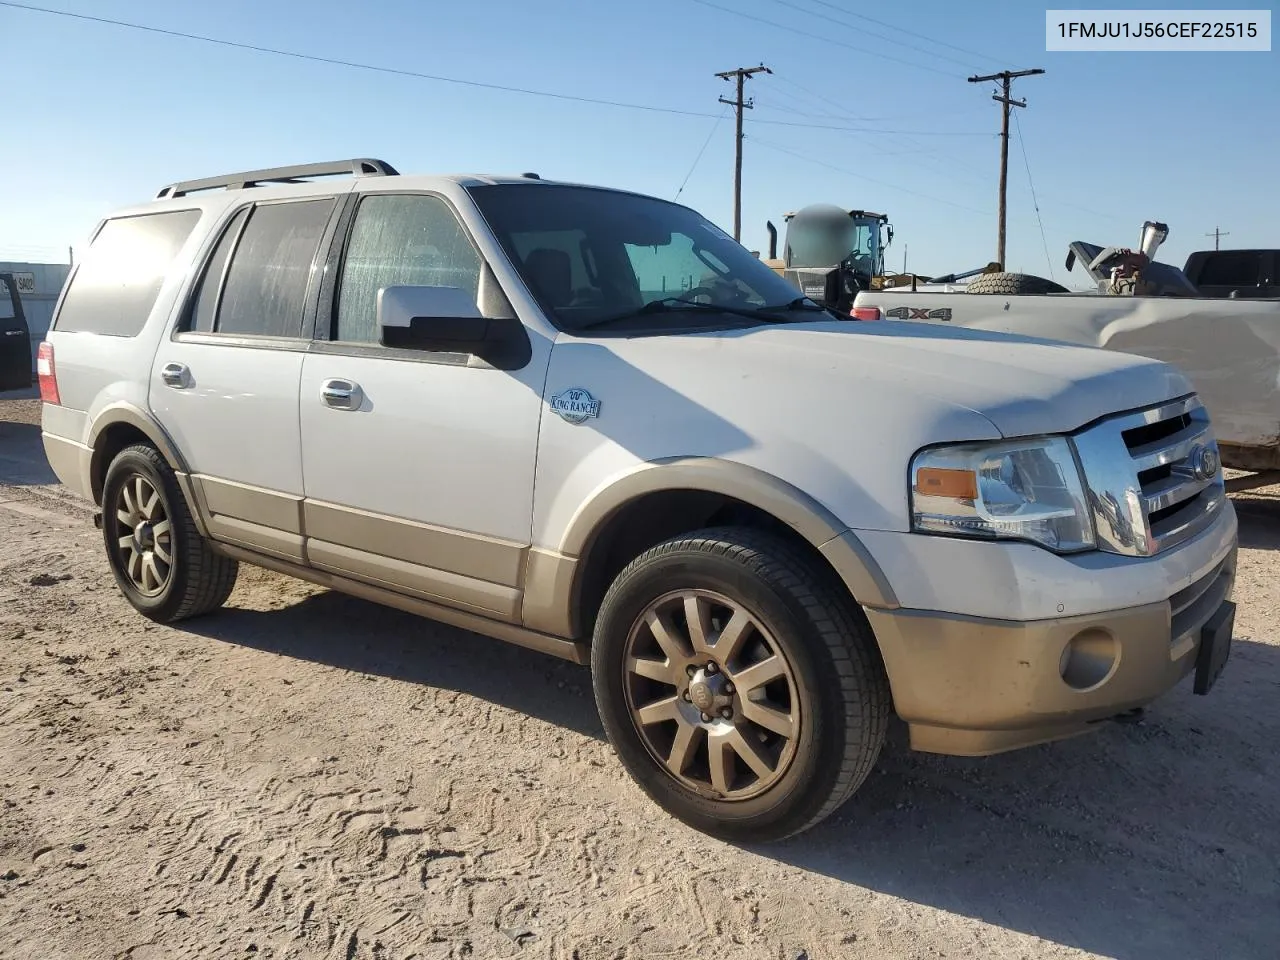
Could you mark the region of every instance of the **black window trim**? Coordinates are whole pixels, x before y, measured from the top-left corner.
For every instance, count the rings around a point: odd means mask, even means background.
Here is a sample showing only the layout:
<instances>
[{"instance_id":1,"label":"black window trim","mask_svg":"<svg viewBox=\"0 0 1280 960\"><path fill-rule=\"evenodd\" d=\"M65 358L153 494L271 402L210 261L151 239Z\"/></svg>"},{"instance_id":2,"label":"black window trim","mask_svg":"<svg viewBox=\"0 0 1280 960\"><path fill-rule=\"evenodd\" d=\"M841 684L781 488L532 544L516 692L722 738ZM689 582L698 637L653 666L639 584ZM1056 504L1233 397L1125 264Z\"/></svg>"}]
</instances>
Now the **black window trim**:
<instances>
[{"instance_id":1,"label":"black window trim","mask_svg":"<svg viewBox=\"0 0 1280 960\"><path fill-rule=\"evenodd\" d=\"M307 349L316 295L315 288L319 286L318 269L324 262L323 255L347 195L339 193L324 193L304 196L260 199L228 207L224 218L211 234L216 236L202 256L185 293L170 336L171 341L302 351ZM220 333L216 328L228 275L243 236L258 207L329 200L333 205L310 262L307 284L302 297L302 309L296 334L283 336L239 332L235 333ZM190 329L197 298L212 260L237 217L244 211L248 211L240 221L219 278L213 309L216 329L209 331L197 331Z\"/></svg>"},{"instance_id":2,"label":"black window trim","mask_svg":"<svg viewBox=\"0 0 1280 960\"><path fill-rule=\"evenodd\" d=\"M506 297L510 299L457 205L446 195L436 190L396 188L389 184L387 188L354 191L346 196L339 214L335 216L327 254L324 258L313 324L310 351L323 354L378 358L492 370L499 369L468 353L451 353L391 347L372 342L335 340L338 302L343 271L356 217L361 203L368 197L386 196L399 197L425 196L440 200L453 216L464 237L476 254L482 272L487 271ZM507 372L527 366L527 360L518 366L505 366L500 368ZM524 336L529 339L528 326L521 320Z\"/></svg>"}]
</instances>

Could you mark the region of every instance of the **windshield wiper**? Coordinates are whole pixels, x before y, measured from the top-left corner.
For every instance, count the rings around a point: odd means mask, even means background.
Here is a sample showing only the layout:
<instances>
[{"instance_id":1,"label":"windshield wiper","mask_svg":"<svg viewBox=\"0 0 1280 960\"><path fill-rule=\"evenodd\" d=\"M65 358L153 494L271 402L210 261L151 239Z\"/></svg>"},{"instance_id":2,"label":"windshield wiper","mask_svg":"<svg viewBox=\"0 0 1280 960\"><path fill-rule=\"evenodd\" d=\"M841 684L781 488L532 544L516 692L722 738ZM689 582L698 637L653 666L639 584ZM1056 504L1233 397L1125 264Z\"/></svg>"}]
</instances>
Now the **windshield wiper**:
<instances>
[{"instance_id":1,"label":"windshield wiper","mask_svg":"<svg viewBox=\"0 0 1280 960\"><path fill-rule=\"evenodd\" d=\"M801 310L811 312L827 312L827 308L805 296L801 296L783 305L767 305L757 308L757 312L768 312L772 313Z\"/></svg>"},{"instance_id":2,"label":"windshield wiper","mask_svg":"<svg viewBox=\"0 0 1280 960\"><path fill-rule=\"evenodd\" d=\"M704 312L725 313L757 321L764 321L778 323L789 323L788 319L771 312L782 308L764 306L757 308L746 308L713 303L703 303L676 297L669 297L648 302L642 307L621 313L598 318L576 327L575 331L591 329L600 327L650 314L670 312L679 312L687 310Z\"/></svg>"}]
</instances>

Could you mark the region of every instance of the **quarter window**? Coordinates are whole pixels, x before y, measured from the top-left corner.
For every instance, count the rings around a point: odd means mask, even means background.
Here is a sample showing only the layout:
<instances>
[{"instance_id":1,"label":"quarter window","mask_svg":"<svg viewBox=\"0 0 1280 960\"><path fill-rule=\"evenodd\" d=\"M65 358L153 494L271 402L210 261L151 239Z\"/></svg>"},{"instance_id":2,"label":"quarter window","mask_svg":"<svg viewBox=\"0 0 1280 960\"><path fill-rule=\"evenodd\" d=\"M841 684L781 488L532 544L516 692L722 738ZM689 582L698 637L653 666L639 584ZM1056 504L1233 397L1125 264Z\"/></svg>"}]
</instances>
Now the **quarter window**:
<instances>
[{"instance_id":1,"label":"quarter window","mask_svg":"<svg viewBox=\"0 0 1280 960\"><path fill-rule=\"evenodd\" d=\"M474 299L478 294L481 260L452 210L439 198L423 195L370 195L360 202L344 257L337 301L334 336L338 341L372 343L381 342L377 319L377 297L379 289L397 285L452 287L463 290Z\"/></svg>"},{"instance_id":2,"label":"quarter window","mask_svg":"<svg viewBox=\"0 0 1280 960\"><path fill-rule=\"evenodd\" d=\"M200 210L191 209L108 219L94 238L84 259L76 270L54 325L58 331L82 332L121 337L134 337L142 330L157 300L161 287L176 256L200 218Z\"/></svg>"}]
</instances>

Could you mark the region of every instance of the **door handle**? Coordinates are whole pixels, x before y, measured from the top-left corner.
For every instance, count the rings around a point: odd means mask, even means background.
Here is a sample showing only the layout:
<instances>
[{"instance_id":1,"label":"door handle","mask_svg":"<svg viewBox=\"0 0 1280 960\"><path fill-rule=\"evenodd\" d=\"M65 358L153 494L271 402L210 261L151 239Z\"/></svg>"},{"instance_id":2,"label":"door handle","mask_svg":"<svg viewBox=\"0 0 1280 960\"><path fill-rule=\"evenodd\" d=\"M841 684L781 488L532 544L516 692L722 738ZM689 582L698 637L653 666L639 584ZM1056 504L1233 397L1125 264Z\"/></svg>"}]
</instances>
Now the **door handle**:
<instances>
[{"instance_id":1,"label":"door handle","mask_svg":"<svg viewBox=\"0 0 1280 960\"><path fill-rule=\"evenodd\" d=\"M168 363L161 370L161 379L168 386L181 389L188 385L188 369L186 365L181 363Z\"/></svg>"},{"instance_id":2,"label":"door handle","mask_svg":"<svg viewBox=\"0 0 1280 960\"><path fill-rule=\"evenodd\" d=\"M5 331L5 336L23 336L24 331L16 329L12 330Z\"/></svg>"},{"instance_id":3,"label":"door handle","mask_svg":"<svg viewBox=\"0 0 1280 960\"><path fill-rule=\"evenodd\" d=\"M323 383L320 393L322 401L331 408L348 411L354 411L360 408L362 401L362 391L358 384L351 381L340 379L330 379Z\"/></svg>"}]
</instances>

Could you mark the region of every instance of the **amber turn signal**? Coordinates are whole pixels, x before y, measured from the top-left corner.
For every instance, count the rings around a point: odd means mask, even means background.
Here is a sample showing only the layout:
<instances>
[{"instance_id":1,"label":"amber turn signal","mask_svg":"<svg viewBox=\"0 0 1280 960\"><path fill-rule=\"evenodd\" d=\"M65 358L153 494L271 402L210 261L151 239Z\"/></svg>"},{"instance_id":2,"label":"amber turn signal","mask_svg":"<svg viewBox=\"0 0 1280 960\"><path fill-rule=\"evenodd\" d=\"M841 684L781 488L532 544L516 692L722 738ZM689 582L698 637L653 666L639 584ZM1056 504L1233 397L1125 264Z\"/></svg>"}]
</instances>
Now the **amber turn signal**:
<instances>
[{"instance_id":1,"label":"amber turn signal","mask_svg":"<svg viewBox=\"0 0 1280 960\"><path fill-rule=\"evenodd\" d=\"M978 495L976 475L970 470L924 467L917 470L915 490L918 494L962 500L976 500Z\"/></svg>"}]
</instances>

